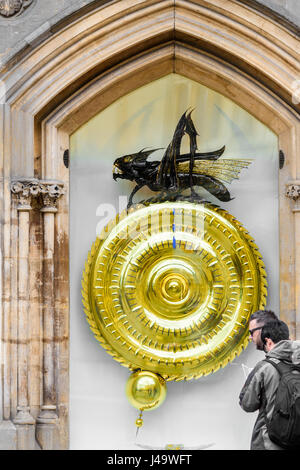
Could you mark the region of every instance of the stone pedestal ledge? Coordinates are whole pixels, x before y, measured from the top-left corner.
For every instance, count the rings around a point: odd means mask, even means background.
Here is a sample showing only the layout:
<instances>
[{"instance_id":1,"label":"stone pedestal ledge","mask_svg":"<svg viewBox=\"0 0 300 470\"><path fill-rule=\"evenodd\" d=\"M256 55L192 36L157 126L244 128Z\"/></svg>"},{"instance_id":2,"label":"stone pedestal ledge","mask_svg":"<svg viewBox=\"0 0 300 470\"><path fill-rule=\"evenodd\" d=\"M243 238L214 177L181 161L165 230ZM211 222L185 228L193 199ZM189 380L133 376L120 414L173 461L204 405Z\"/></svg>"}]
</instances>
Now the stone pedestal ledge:
<instances>
[{"instance_id":1,"label":"stone pedestal ledge","mask_svg":"<svg viewBox=\"0 0 300 470\"><path fill-rule=\"evenodd\" d=\"M0 450L17 450L17 433L15 425L10 421L8 420L3 420L5 421L0 421Z\"/></svg>"}]
</instances>

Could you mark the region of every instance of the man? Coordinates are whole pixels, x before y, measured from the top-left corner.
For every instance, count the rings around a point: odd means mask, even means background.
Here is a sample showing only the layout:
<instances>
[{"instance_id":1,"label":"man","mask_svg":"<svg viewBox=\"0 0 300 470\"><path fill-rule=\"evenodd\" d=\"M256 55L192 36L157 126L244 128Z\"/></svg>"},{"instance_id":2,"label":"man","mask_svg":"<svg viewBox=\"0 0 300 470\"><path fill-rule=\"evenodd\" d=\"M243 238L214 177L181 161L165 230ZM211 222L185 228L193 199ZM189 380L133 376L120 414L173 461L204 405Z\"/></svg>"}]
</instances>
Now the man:
<instances>
[{"instance_id":1,"label":"man","mask_svg":"<svg viewBox=\"0 0 300 470\"><path fill-rule=\"evenodd\" d=\"M264 350L262 341L261 340L261 330L263 326L267 323L271 321L278 320L277 316L273 311L269 310L259 310L254 313L250 316L249 327L249 332L252 341L256 346L257 350Z\"/></svg>"},{"instance_id":2,"label":"man","mask_svg":"<svg viewBox=\"0 0 300 470\"><path fill-rule=\"evenodd\" d=\"M279 383L279 374L273 365L262 360L255 367L249 375L244 385L240 394L240 406L247 412L252 412L259 410L258 416L254 426L251 442L251 450L281 450L282 448L270 440L267 428L267 423L272 416L276 394ZM266 323L262 326L251 324L250 332L252 339L258 347L261 343L266 354L266 358L270 358L277 363L281 360L291 363L300 364L300 341L289 341L289 331L287 325L283 322L277 319ZM253 329L259 327L260 338L255 340Z\"/></svg>"}]
</instances>

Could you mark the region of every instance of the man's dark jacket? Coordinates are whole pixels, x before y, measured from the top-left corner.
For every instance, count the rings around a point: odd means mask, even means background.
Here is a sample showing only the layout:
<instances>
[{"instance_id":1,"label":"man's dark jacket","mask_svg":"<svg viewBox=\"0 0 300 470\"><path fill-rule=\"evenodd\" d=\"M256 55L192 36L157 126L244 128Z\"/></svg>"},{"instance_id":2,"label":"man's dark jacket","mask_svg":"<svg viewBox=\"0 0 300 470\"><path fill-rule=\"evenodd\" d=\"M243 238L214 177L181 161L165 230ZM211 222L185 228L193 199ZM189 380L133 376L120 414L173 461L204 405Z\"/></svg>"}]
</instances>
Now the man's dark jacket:
<instances>
[{"instance_id":1,"label":"man's dark jacket","mask_svg":"<svg viewBox=\"0 0 300 470\"><path fill-rule=\"evenodd\" d=\"M247 412L253 412L259 409L259 414L254 426L251 443L251 450L281 450L282 448L271 441L268 435L267 426L267 422L271 417L273 412L276 393L279 383L279 374L273 365L261 360L249 375L240 393L240 406ZM272 350L266 354L266 358L271 358L276 362L283 360L291 363L300 364L300 341L295 341L285 340L277 343Z\"/></svg>"}]
</instances>

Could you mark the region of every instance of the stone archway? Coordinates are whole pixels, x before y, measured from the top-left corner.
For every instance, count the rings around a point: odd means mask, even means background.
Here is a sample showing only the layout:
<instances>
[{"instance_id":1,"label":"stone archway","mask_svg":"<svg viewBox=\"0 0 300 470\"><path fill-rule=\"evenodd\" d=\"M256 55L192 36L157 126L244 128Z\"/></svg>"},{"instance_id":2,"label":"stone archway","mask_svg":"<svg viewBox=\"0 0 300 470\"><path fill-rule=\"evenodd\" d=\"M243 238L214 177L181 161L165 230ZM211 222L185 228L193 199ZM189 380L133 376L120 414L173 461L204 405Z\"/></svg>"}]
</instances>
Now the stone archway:
<instances>
[{"instance_id":1,"label":"stone archway","mask_svg":"<svg viewBox=\"0 0 300 470\"><path fill-rule=\"evenodd\" d=\"M69 206L68 193L69 175L63 161L63 153L69 146L69 137L76 129L118 98L143 85L172 72L191 78L227 96L267 125L278 135L280 147L285 156L285 164L279 175L280 201L280 315L290 326L293 338L300 336L300 322L296 315L300 305L299 282L300 260L300 210L298 205L300 170L297 160L300 144L299 105L293 102L294 85L299 73L298 40L293 34L267 17L234 0L203 1L165 0L137 1L128 0L106 3L63 26L51 37L43 41L18 63L13 63L2 73L5 95L1 109L2 128L0 142L3 155L2 203L3 215L2 235L3 269L2 323L3 353L3 433L12 436L11 445L21 449L34 448L38 445L43 449L68 448L68 353L69 335L68 228Z\"/></svg>"}]
</instances>

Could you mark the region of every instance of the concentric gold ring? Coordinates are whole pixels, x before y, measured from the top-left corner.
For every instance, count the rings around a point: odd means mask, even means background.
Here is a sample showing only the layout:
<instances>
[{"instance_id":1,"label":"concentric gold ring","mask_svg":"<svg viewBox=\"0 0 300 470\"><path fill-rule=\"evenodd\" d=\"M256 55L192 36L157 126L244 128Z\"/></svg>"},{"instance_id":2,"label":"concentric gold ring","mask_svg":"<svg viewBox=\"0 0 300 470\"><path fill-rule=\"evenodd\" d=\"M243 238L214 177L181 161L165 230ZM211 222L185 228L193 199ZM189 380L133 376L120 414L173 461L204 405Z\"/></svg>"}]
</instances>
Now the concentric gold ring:
<instances>
[{"instance_id":1,"label":"concentric gold ring","mask_svg":"<svg viewBox=\"0 0 300 470\"><path fill-rule=\"evenodd\" d=\"M214 372L235 358L248 343L247 325L250 314L266 304L266 277L263 262L256 246L248 233L236 219L227 212L209 203L197 204L185 200L165 201L158 200L136 206L127 213L123 213L110 223L96 241L89 255L83 278L83 302L88 321L95 335L102 345L115 359L132 370L143 369L157 373L167 380L191 379Z\"/></svg>"}]
</instances>

